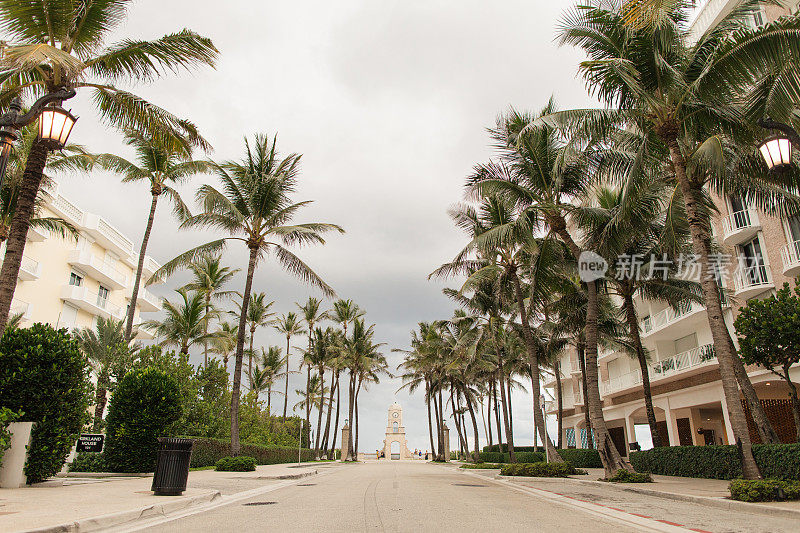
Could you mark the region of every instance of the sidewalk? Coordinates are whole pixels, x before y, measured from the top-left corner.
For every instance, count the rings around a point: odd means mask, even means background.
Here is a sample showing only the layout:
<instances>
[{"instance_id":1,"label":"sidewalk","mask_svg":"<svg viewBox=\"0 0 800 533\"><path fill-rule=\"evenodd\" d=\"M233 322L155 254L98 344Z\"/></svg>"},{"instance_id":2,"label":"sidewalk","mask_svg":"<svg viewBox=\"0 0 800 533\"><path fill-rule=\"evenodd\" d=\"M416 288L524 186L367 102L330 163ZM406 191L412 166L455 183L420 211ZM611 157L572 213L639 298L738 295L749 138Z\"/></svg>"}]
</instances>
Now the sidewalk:
<instances>
[{"instance_id":1,"label":"sidewalk","mask_svg":"<svg viewBox=\"0 0 800 533\"><path fill-rule=\"evenodd\" d=\"M223 496L313 474L330 463L304 463L299 467L295 464L261 465L253 472L217 472L213 470L190 471L186 492L180 497L154 496L150 489L153 477L108 477L102 478L76 477L58 477L30 487L0 490L0 532L37 530L46 531L92 531L144 518L165 514L212 501Z\"/></svg>"}]
</instances>

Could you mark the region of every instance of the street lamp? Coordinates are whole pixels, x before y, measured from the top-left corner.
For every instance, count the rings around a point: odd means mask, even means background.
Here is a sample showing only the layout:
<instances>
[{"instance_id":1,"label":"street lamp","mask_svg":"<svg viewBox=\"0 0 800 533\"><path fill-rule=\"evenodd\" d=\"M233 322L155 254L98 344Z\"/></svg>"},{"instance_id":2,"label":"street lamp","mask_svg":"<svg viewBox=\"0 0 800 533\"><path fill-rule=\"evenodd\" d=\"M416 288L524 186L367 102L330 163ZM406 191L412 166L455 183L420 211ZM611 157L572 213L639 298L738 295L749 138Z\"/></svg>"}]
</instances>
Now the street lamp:
<instances>
[{"instance_id":1,"label":"street lamp","mask_svg":"<svg viewBox=\"0 0 800 533\"><path fill-rule=\"evenodd\" d=\"M9 105L9 111L0 117L0 191L2 188L5 172L13 146L18 137L16 131L31 124L36 120L40 118L39 131L39 137L45 141L48 149L56 150L64 147L77 118L56 104L75 96L76 92L72 89L63 89L47 94L38 99L26 114L21 114L21 100L16 96Z\"/></svg>"},{"instance_id":2,"label":"street lamp","mask_svg":"<svg viewBox=\"0 0 800 533\"><path fill-rule=\"evenodd\" d=\"M792 164L792 152L793 148L800 149L800 134L793 128L789 125L775 121L767 117L758 121L759 125L764 128L777 131L778 133L769 137L758 147L769 170L779 170Z\"/></svg>"}]
</instances>

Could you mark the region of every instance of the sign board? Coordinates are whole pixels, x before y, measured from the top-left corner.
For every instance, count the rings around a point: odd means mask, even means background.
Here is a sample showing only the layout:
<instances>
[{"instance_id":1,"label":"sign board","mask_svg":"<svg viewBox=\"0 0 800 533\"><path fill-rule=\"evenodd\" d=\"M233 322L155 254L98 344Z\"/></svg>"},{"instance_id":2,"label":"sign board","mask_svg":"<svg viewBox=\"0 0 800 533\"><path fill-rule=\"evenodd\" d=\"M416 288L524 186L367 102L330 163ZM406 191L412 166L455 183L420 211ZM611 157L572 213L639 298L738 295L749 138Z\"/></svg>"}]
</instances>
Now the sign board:
<instances>
[{"instance_id":1,"label":"sign board","mask_svg":"<svg viewBox=\"0 0 800 533\"><path fill-rule=\"evenodd\" d=\"M104 440L104 434L80 434L76 446L76 452L102 452Z\"/></svg>"}]
</instances>

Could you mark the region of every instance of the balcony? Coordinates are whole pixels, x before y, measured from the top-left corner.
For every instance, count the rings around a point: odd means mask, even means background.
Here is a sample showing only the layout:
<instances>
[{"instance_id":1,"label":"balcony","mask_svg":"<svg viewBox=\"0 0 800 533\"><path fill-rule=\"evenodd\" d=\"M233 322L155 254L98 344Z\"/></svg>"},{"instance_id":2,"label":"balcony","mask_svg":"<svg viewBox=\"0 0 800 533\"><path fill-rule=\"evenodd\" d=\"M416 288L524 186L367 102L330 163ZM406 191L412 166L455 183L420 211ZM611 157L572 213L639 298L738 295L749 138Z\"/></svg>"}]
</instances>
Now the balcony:
<instances>
[{"instance_id":1,"label":"balcony","mask_svg":"<svg viewBox=\"0 0 800 533\"><path fill-rule=\"evenodd\" d=\"M582 393L582 385L578 385L580 386L578 388L574 388L573 393L573 404L576 405L583 405L584 403Z\"/></svg>"},{"instance_id":2,"label":"balcony","mask_svg":"<svg viewBox=\"0 0 800 533\"><path fill-rule=\"evenodd\" d=\"M701 312L705 310L703 306L694 302L686 301L677 308L668 307L650 316L646 317L640 321L640 330L643 338L661 337L669 333L669 336L676 337L675 331L666 332L665 330L673 325L680 324L691 329L696 326L695 322L702 319Z\"/></svg>"},{"instance_id":3,"label":"balcony","mask_svg":"<svg viewBox=\"0 0 800 533\"><path fill-rule=\"evenodd\" d=\"M89 276L99 281L105 286L112 289L122 289L128 285L128 276L101 260L90 252L85 250L74 250L69 252L67 262L71 265L77 267Z\"/></svg>"},{"instance_id":4,"label":"balcony","mask_svg":"<svg viewBox=\"0 0 800 533\"><path fill-rule=\"evenodd\" d=\"M140 289L137 296L137 305L139 308L140 312L153 312L161 310L161 304L160 299L145 289Z\"/></svg>"},{"instance_id":5,"label":"balcony","mask_svg":"<svg viewBox=\"0 0 800 533\"><path fill-rule=\"evenodd\" d=\"M44 228L38 228L34 226L30 226L26 235L26 240L29 242L42 242L48 238L50 234L48 230Z\"/></svg>"},{"instance_id":6,"label":"balcony","mask_svg":"<svg viewBox=\"0 0 800 533\"><path fill-rule=\"evenodd\" d=\"M558 405L556 400L546 400L544 403L544 409L546 414L556 413L558 409Z\"/></svg>"},{"instance_id":7,"label":"balcony","mask_svg":"<svg viewBox=\"0 0 800 533\"><path fill-rule=\"evenodd\" d=\"M143 267L142 276L142 281L146 283L152 276L161 266L153 258L149 256L145 256Z\"/></svg>"},{"instance_id":8,"label":"balcony","mask_svg":"<svg viewBox=\"0 0 800 533\"><path fill-rule=\"evenodd\" d=\"M47 206L63 219L76 226L82 225L84 220L84 212L65 198L58 194L53 194L51 203Z\"/></svg>"},{"instance_id":9,"label":"balcony","mask_svg":"<svg viewBox=\"0 0 800 533\"><path fill-rule=\"evenodd\" d=\"M756 210L749 208L744 210L733 213L723 218L723 243L726 245L733 245L742 243L754 237L761 227L759 218Z\"/></svg>"},{"instance_id":10,"label":"balcony","mask_svg":"<svg viewBox=\"0 0 800 533\"><path fill-rule=\"evenodd\" d=\"M18 280L23 281L34 281L40 279L42 267L40 263L23 255L18 276Z\"/></svg>"},{"instance_id":11,"label":"balcony","mask_svg":"<svg viewBox=\"0 0 800 533\"><path fill-rule=\"evenodd\" d=\"M783 274L788 277L796 277L799 272L800 274L800 241L794 241L781 248L781 253L783 265Z\"/></svg>"},{"instance_id":12,"label":"balcony","mask_svg":"<svg viewBox=\"0 0 800 533\"><path fill-rule=\"evenodd\" d=\"M752 266L739 266L733 273L734 296L738 298L749 298L774 287L769 264L757 264Z\"/></svg>"},{"instance_id":13,"label":"balcony","mask_svg":"<svg viewBox=\"0 0 800 533\"><path fill-rule=\"evenodd\" d=\"M13 299L10 308L10 316L20 315L21 313L23 319L27 320L31 320L32 310L32 306L27 302L21 300Z\"/></svg>"},{"instance_id":14,"label":"balcony","mask_svg":"<svg viewBox=\"0 0 800 533\"><path fill-rule=\"evenodd\" d=\"M154 329L143 325L141 319L136 319L138 320L134 323L134 327L136 331L136 335L135 338L139 340L151 340L156 337L156 333Z\"/></svg>"},{"instance_id":15,"label":"balcony","mask_svg":"<svg viewBox=\"0 0 800 533\"><path fill-rule=\"evenodd\" d=\"M716 362L716 357L712 344L707 344L650 364L648 369L649 377L651 383L668 378L680 373ZM605 395L614 394L641 385L642 381L641 369L637 369L625 374L601 381L601 392Z\"/></svg>"},{"instance_id":16,"label":"balcony","mask_svg":"<svg viewBox=\"0 0 800 533\"><path fill-rule=\"evenodd\" d=\"M60 298L65 301L93 315L100 316L104 318L113 318L120 320L124 317L124 313L123 309L108 302L107 298L103 298L99 293L90 293L85 286L66 285L62 287Z\"/></svg>"},{"instance_id":17,"label":"balcony","mask_svg":"<svg viewBox=\"0 0 800 533\"><path fill-rule=\"evenodd\" d=\"M133 243L112 226L104 219L94 214L87 214L84 224L86 231L103 247L114 252L124 259L129 258L133 253Z\"/></svg>"}]
</instances>

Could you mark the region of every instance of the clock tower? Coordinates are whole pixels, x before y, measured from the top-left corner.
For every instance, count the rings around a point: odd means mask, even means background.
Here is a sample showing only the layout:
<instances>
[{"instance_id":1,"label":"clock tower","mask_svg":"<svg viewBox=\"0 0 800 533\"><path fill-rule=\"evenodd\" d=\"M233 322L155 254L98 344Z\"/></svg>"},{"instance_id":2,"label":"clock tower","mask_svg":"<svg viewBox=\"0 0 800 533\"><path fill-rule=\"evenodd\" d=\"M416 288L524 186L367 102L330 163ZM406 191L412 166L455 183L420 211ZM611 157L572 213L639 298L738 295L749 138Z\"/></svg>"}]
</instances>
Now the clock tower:
<instances>
[{"instance_id":1,"label":"clock tower","mask_svg":"<svg viewBox=\"0 0 800 533\"><path fill-rule=\"evenodd\" d=\"M384 452L385 458L398 459L410 459L413 457L407 447L405 432L405 428L403 424L402 407L397 403L393 403L388 410L388 419L384 444Z\"/></svg>"}]
</instances>

